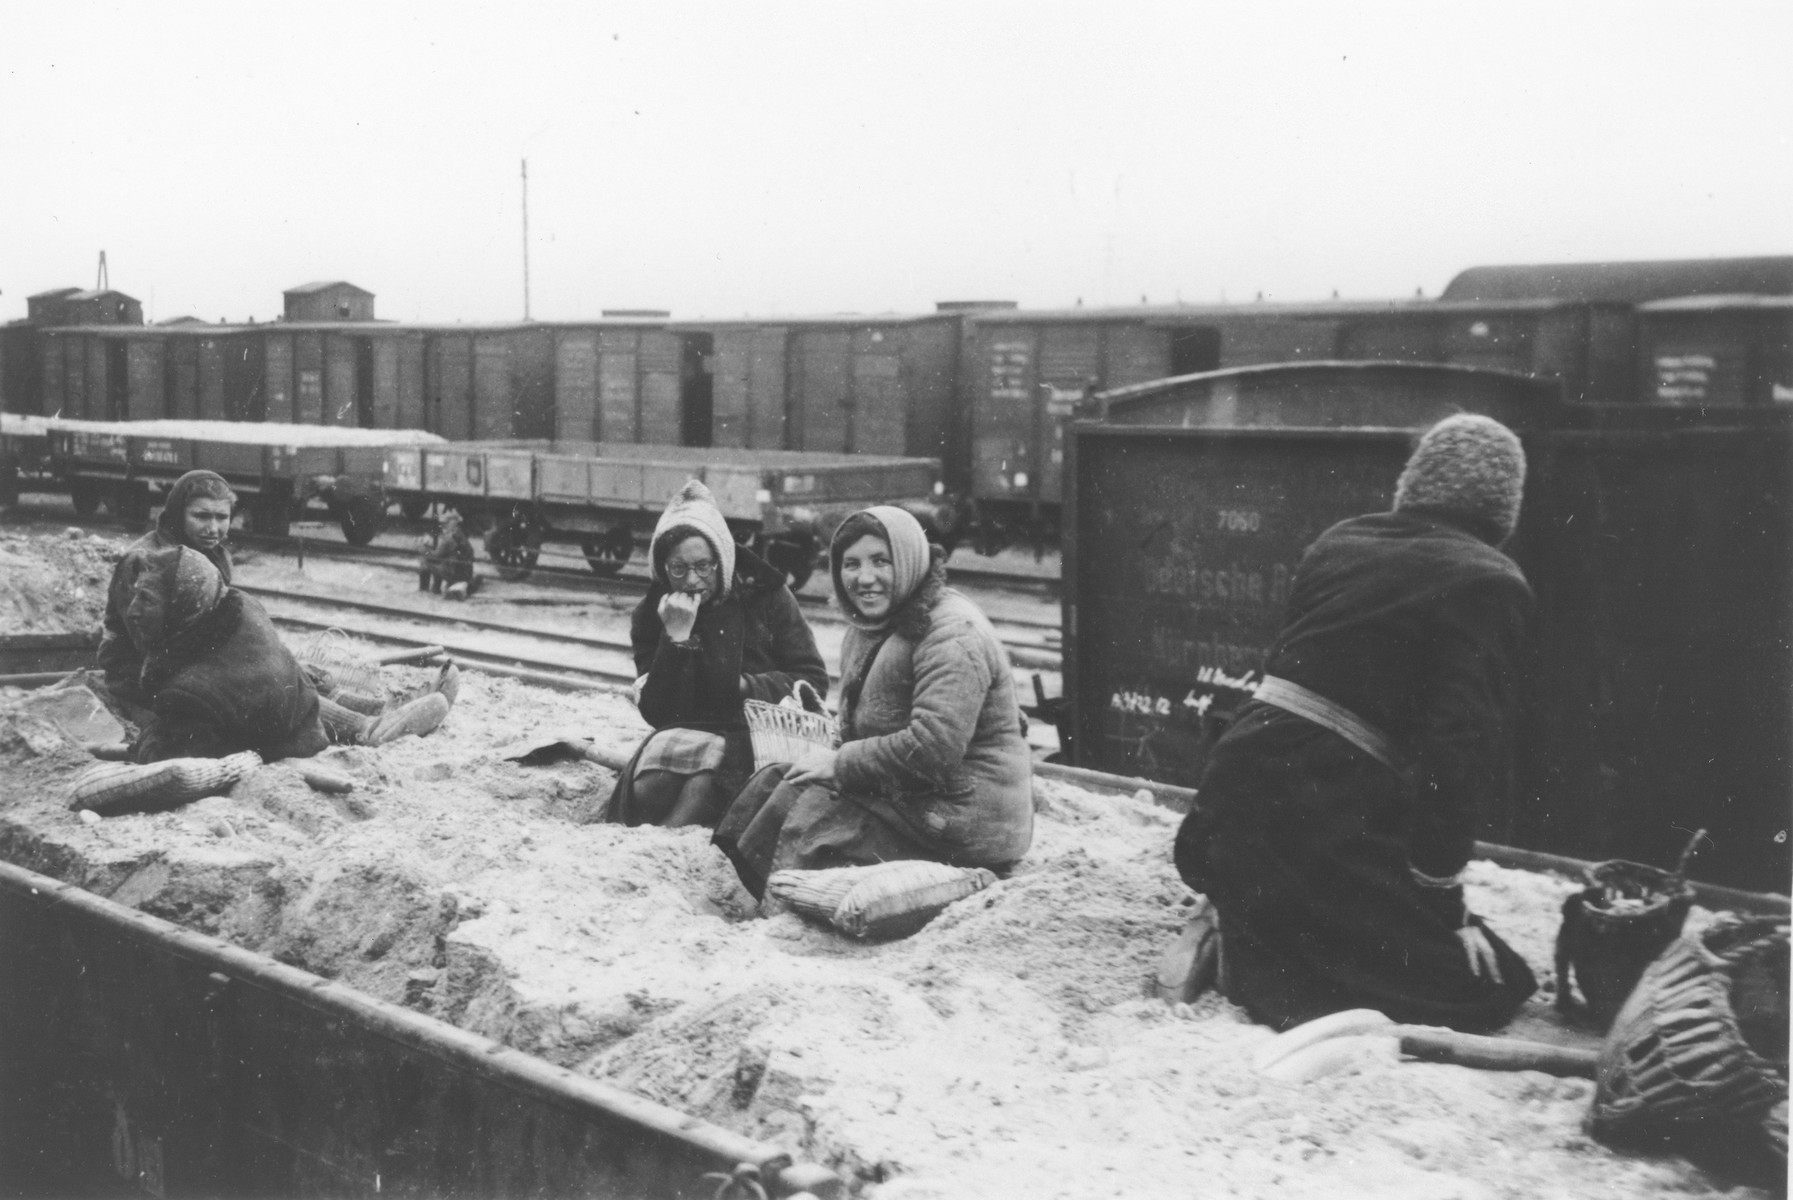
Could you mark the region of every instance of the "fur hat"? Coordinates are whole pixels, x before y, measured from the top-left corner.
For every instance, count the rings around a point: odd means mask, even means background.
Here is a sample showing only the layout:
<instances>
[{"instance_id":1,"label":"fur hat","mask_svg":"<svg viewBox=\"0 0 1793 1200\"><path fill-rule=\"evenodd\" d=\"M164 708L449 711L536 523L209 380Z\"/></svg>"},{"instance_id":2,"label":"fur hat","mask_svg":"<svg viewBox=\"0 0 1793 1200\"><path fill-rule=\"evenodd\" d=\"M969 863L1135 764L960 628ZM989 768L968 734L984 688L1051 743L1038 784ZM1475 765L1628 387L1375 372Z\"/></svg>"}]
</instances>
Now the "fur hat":
<instances>
[{"instance_id":1,"label":"fur hat","mask_svg":"<svg viewBox=\"0 0 1793 1200\"><path fill-rule=\"evenodd\" d=\"M1525 454L1517 436L1499 421L1477 414L1456 414L1437 423L1423 435L1397 481L1393 507L1395 511L1418 510L1450 514L1494 527L1502 541L1511 535L1518 522L1526 470Z\"/></svg>"},{"instance_id":2,"label":"fur hat","mask_svg":"<svg viewBox=\"0 0 1793 1200\"><path fill-rule=\"evenodd\" d=\"M672 499L656 526L651 546L651 561L654 578L668 587L672 586L665 570L666 559L679 542L692 535L701 536L708 542L720 565L721 596L727 596L732 585L736 558L733 538L710 490L698 479L688 481Z\"/></svg>"}]
</instances>

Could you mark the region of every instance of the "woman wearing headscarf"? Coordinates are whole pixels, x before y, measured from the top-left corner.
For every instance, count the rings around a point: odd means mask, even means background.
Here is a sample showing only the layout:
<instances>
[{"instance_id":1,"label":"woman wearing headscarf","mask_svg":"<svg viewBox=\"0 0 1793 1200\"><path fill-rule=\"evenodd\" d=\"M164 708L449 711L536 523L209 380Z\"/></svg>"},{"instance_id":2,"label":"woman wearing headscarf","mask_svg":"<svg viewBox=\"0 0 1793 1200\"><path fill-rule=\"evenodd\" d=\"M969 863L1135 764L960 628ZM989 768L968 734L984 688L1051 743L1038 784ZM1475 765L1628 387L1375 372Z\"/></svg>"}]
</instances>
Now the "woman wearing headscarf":
<instances>
[{"instance_id":1,"label":"woman wearing headscarf","mask_svg":"<svg viewBox=\"0 0 1793 1200\"><path fill-rule=\"evenodd\" d=\"M315 674L287 649L267 613L253 597L227 585L206 556L184 545L145 554L124 617L128 634L144 659L137 685L145 703L133 758L144 763L179 757L217 758L253 749L264 761L314 756L332 742L378 746L406 734L426 734L441 724L451 706L459 672L447 671L427 693L375 716L350 711L319 695Z\"/></svg>"},{"instance_id":2,"label":"woman wearing headscarf","mask_svg":"<svg viewBox=\"0 0 1793 1200\"><path fill-rule=\"evenodd\" d=\"M879 505L849 516L831 540L830 563L835 595L850 624L842 649L840 708L841 744L837 750L816 749L790 767L771 766L754 776L721 822L714 841L729 856L746 888L760 898L772 872L919 859L1002 871L1024 856L1032 837L1031 763L1007 655L987 619L969 599L946 586L943 550L930 542L917 519L900 508Z\"/></svg>"},{"instance_id":3,"label":"woman wearing headscarf","mask_svg":"<svg viewBox=\"0 0 1793 1200\"><path fill-rule=\"evenodd\" d=\"M227 587L233 576L227 538L236 495L222 476L207 470L193 470L179 477L170 489L156 526L126 549L115 567L109 586L97 663L114 704L133 722L142 715L146 699L138 685L144 657L125 627L124 616L134 592L136 580L150 554L184 546L201 553L211 564Z\"/></svg>"},{"instance_id":4,"label":"woman wearing headscarf","mask_svg":"<svg viewBox=\"0 0 1793 1200\"><path fill-rule=\"evenodd\" d=\"M207 556L184 545L145 553L123 616L127 631L144 659L137 684L147 711L131 756L142 764L181 756L217 758L252 749L265 761L316 755L328 745L316 691L303 668L286 648L266 613L253 598L228 586Z\"/></svg>"},{"instance_id":5,"label":"woman wearing headscarf","mask_svg":"<svg viewBox=\"0 0 1793 1200\"><path fill-rule=\"evenodd\" d=\"M1397 482L1392 511L1353 518L1327 529L1306 551L1294 576L1288 614L1266 660L1265 680L1212 750L1193 809L1177 833L1174 858L1186 883L1209 898L1219 915L1221 988L1257 1020L1281 1029L1344 1008L1374 1008L1399 1021L1483 1031L1504 1025L1536 986L1527 964L1466 908L1459 874L1471 855L1477 815L1507 792L1518 666L1533 597L1519 567L1499 549L1517 525L1525 473L1524 449L1509 429L1487 417L1458 414L1425 433Z\"/></svg>"},{"instance_id":6,"label":"woman wearing headscarf","mask_svg":"<svg viewBox=\"0 0 1793 1200\"><path fill-rule=\"evenodd\" d=\"M657 524L650 549L653 583L634 611L631 627L638 709L655 732L645 739L620 777L609 807L609 819L620 824L713 825L751 772L753 756L742 707L747 698L777 703L803 681L824 697L829 679L813 635L781 573L735 542L706 485L693 479L675 496Z\"/></svg>"}]
</instances>

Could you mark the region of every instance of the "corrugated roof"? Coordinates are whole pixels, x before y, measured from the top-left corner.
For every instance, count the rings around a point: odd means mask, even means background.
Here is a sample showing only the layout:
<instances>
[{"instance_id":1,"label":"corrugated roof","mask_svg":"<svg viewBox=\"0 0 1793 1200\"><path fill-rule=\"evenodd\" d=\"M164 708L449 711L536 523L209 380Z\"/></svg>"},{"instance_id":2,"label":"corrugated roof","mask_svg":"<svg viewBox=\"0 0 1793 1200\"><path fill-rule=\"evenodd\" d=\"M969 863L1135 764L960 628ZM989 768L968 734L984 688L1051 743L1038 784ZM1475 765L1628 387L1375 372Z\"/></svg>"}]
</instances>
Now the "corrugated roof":
<instances>
[{"instance_id":1,"label":"corrugated roof","mask_svg":"<svg viewBox=\"0 0 1793 1200\"><path fill-rule=\"evenodd\" d=\"M365 295L374 294L347 281L336 280L334 281L316 281L300 285L286 290L282 295L308 294L336 288L346 288Z\"/></svg>"},{"instance_id":2,"label":"corrugated roof","mask_svg":"<svg viewBox=\"0 0 1793 1200\"><path fill-rule=\"evenodd\" d=\"M1459 273L1441 294L1444 300L1501 301L1533 298L1542 299L1636 303L1701 294L1793 294L1793 256L1488 266L1471 267Z\"/></svg>"}]
</instances>

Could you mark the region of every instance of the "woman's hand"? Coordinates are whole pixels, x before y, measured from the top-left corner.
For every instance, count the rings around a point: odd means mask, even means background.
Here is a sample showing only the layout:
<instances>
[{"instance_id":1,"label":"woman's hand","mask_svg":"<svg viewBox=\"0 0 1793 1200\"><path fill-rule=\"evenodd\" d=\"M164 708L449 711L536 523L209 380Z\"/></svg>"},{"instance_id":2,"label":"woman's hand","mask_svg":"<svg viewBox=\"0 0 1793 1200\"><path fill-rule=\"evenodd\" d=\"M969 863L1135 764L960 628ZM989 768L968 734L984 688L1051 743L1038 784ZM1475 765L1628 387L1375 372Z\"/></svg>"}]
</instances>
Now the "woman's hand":
<instances>
[{"instance_id":1,"label":"woman's hand","mask_svg":"<svg viewBox=\"0 0 1793 1200\"><path fill-rule=\"evenodd\" d=\"M666 633L673 641L680 642L688 641L692 635L699 608L702 602L702 596L680 592L669 592L660 601L657 611Z\"/></svg>"},{"instance_id":2,"label":"woman's hand","mask_svg":"<svg viewBox=\"0 0 1793 1200\"><path fill-rule=\"evenodd\" d=\"M1494 949L1481 928L1472 924L1459 928L1456 932L1465 949L1471 971L1478 979L1490 979L1497 985L1504 985L1504 981Z\"/></svg>"},{"instance_id":3,"label":"woman's hand","mask_svg":"<svg viewBox=\"0 0 1793 1200\"><path fill-rule=\"evenodd\" d=\"M817 747L805 753L784 777L785 782L831 786L835 781L835 772L838 750Z\"/></svg>"}]
</instances>

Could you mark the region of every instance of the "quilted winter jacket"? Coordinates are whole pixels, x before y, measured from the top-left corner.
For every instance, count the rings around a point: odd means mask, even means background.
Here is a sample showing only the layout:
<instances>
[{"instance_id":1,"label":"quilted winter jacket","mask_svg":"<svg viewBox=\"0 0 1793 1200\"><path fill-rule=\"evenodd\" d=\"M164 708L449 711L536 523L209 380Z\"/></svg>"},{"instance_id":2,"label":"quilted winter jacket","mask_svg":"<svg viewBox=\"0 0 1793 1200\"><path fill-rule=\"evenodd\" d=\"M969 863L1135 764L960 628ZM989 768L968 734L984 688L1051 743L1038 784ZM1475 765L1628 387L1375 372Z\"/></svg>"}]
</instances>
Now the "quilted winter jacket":
<instances>
[{"instance_id":1,"label":"quilted winter jacket","mask_svg":"<svg viewBox=\"0 0 1793 1200\"><path fill-rule=\"evenodd\" d=\"M1023 734L1010 665L993 627L973 602L946 586L938 568L899 615L888 635L850 628L842 644L842 743L836 764L836 783L845 792L876 796L902 811L960 863L1000 865L1020 860L1032 842L1031 757Z\"/></svg>"}]
</instances>

